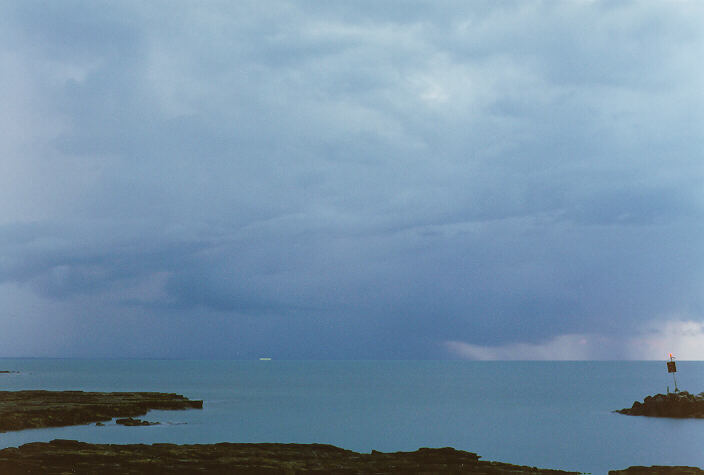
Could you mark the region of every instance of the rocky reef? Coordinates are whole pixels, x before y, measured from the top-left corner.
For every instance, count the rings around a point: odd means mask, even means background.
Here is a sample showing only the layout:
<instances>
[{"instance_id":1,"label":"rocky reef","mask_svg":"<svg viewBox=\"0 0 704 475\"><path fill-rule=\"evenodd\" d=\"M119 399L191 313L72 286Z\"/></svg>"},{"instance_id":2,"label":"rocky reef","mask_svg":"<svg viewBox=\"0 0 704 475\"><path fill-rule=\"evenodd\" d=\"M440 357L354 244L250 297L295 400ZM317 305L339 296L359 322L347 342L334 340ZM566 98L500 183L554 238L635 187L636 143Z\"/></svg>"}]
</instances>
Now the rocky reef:
<instances>
[{"instance_id":1,"label":"rocky reef","mask_svg":"<svg viewBox=\"0 0 704 475\"><path fill-rule=\"evenodd\" d=\"M358 453L330 445L314 444L275 444L271 443L249 444L225 443L202 445L144 444L124 445L92 444L66 440L55 440L48 443L29 443L19 447L0 450L0 472L7 475L26 474L74 474L129 475L157 473L174 475L199 473L218 474L283 474L306 473L329 474L392 474L425 473L513 474L552 475L577 473L485 461L480 461L476 454L448 448L433 449L423 448L413 452L382 453L374 451L369 454Z\"/></svg>"},{"instance_id":2,"label":"rocky reef","mask_svg":"<svg viewBox=\"0 0 704 475\"><path fill-rule=\"evenodd\" d=\"M118 425L131 426L147 426L158 425L161 423L157 422L146 421L130 417L128 418L124 418L116 419L115 423Z\"/></svg>"},{"instance_id":3,"label":"rocky reef","mask_svg":"<svg viewBox=\"0 0 704 475\"><path fill-rule=\"evenodd\" d=\"M570 472L480 460L478 454L449 448L422 448L412 452L385 453L373 451L367 455L329 445L319 444L232 443L181 445L160 443L150 445L138 444L124 445L83 443L71 440L54 440L48 443L37 442L0 450L0 472L4 475L32 475L85 474L118 475L159 474L182 475L197 473L218 474L294 474L298 473L323 474L434 474L457 473L495 475L542 475L577 474L580 472ZM704 475L704 470L695 467L677 466L634 466L623 470L610 470L609 475Z\"/></svg>"},{"instance_id":4,"label":"rocky reef","mask_svg":"<svg viewBox=\"0 0 704 475\"><path fill-rule=\"evenodd\" d=\"M31 390L27 391L0 391L0 432L35 428L77 425L110 420L115 417L125 417L129 418L144 415L150 410L178 410L194 408L201 409L204 402L197 400L190 400L181 395L170 393L144 392L112 392L54 391Z\"/></svg>"},{"instance_id":5,"label":"rocky reef","mask_svg":"<svg viewBox=\"0 0 704 475\"><path fill-rule=\"evenodd\" d=\"M635 401L631 408L626 408L615 411L621 414L655 417L688 418L704 418L704 393L694 395L686 391L681 391L676 393L660 394L646 397L643 402Z\"/></svg>"},{"instance_id":6,"label":"rocky reef","mask_svg":"<svg viewBox=\"0 0 704 475\"><path fill-rule=\"evenodd\" d=\"M652 466L648 467L640 466L633 466L623 470L613 470L609 471L609 475L704 475L704 470L696 467L682 466Z\"/></svg>"}]
</instances>

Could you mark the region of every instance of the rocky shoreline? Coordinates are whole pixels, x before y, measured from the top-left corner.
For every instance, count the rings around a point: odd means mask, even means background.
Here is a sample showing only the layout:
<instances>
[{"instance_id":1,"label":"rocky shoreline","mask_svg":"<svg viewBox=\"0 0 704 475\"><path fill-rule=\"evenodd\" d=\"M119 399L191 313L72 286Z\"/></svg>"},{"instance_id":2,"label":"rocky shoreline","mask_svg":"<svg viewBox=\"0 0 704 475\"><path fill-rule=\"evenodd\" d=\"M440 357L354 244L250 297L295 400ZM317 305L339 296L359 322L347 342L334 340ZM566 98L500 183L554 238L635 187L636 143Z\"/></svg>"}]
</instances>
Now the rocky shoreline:
<instances>
[{"instance_id":1,"label":"rocky shoreline","mask_svg":"<svg viewBox=\"0 0 704 475\"><path fill-rule=\"evenodd\" d=\"M55 440L47 443L38 442L0 450L0 473L9 475L20 474L142 474L157 473L161 474L290 473L344 474L459 473L482 474L575 474L580 473L484 461L477 454L450 448L422 448L412 452L384 453L375 451L365 454L323 444L229 443L185 445L167 444L93 444L67 440ZM0 432L31 428L52 427L104 422L119 417L118 423L130 426L154 425L158 423L134 419L153 409L178 410L203 407L203 401L189 399L173 393L139 392L30 391L0 391ZM624 414L664 417L700 417L699 407L704 397L683 392L675 394L647 397L643 404L636 402L632 408L619 411ZM704 475L704 470L694 467L636 467L610 471L610 475L646 475L651 474Z\"/></svg>"},{"instance_id":2,"label":"rocky shoreline","mask_svg":"<svg viewBox=\"0 0 704 475\"><path fill-rule=\"evenodd\" d=\"M20 447L0 450L0 473L9 475L22 474L44 474L48 475L68 473L86 474L91 473L131 475L155 473L181 475L197 473L218 474L230 473L247 474L315 473L320 474L359 474L446 473L559 475L579 473L483 461L474 453L447 448L432 449L422 448L413 452L384 453L373 451L369 455L322 444L247 444L227 443L195 445L157 444L148 445L138 444L131 445L93 444L64 440L55 440L48 443L29 443Z\"/></svg>"},{"instance_id":3,"label":"rocky shoreline","mask_svg":"<svg viewBox=\"0 0 704 475\"><path fill-rule=\"evenodd\" d=\"M635 401L631 408L626 408L614 411L621 414L637 416L681 418L704 418L704 393L694 395L686 391L680 391L675 393L661 394L646 397L643 402Z\"/></svg>"},{"instance_id":4,"label":"rocky shoreline","mask_svg":"<svg viewBox=\"0 0 704 475\"><path fill-rule=\"evenodd\" d=\"M186 445L166 444L133 444L125 445L84 443L71 440L54 440L50 442L27 443L19 447L0 450L0 473L7 475L28 475L88 474L117 475L160 474L183 475L196 473L213 474L352 474L435 474L458 473L494 475L560 475L581 473L547 469L481 460L477 454L450 448L421 448L412 452L381 453L383 452L360 453L325 444L227 443ZM660 466L648 467L633 466L627 469L610 471L609 475L704 475L704 471L695 467Z\"/></svg>"},{"instance_id":5,"label":"rocky shoreline","mask_svg":"<svg viewBox=\"0 0 704 475\"><path fill-rule=\"evenodd\" d=\"M60 391L26 390L28 391L0 391L0 432L4 432L24 429L76 425L107 421L116 417L129 418L145 415L149 410L165 410L202 409L203 401L190 400L181 395L170 393L144 392L106 392Z\"/></svg>"}]
</instances>

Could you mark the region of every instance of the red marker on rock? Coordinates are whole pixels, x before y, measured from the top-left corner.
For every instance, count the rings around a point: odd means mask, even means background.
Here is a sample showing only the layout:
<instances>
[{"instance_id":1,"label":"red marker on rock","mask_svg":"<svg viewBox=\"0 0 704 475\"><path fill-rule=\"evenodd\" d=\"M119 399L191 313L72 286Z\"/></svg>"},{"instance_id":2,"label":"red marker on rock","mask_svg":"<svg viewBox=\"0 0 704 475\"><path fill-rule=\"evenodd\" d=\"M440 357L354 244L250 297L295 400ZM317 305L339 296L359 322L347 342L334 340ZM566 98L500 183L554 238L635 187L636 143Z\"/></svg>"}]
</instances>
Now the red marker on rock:
<instances>
[{"instance_id":1,"label":"red marker on rock","mask_svg":"<svg viewBox=\"0 0 704 475\"><path fill-rule=\"evenodd\" d=\"M675 386L675 393L677 393L678 389L675 374L677 371L675 362L672 353L669 353L669 357L670 359L671 360L666 363L667 365L668 373L672 373Z\"/></svg>"}]
</instances>

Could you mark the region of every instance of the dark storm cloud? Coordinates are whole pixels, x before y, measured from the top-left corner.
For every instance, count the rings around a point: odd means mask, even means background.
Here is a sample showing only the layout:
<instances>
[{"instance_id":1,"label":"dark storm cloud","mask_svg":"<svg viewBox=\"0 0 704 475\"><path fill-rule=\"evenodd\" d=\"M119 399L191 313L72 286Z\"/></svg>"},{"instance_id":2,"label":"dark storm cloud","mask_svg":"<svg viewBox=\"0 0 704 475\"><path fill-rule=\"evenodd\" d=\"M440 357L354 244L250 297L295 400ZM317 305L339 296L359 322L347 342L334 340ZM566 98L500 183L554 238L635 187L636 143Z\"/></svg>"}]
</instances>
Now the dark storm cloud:
<instances>
[{"instance_id":1,"label":"dark storm cloud","mask_svg":"<svg viewBox=\"0 0 704 475\"><path fill-rule=\"evenodd\" d=\"M491 345L493 357L528 357L566 349L585 335L607 335L619 342L652 320L702 320L702 128L701 7L694 4L619 3L461 2L279 2L49 4L26 2L4 5L2 98L8 111L0 137L1 167L0 287L13 313L25 303L52 310L51 318L69 321L80 313L80 331L147 332L129 354L248 357L265 351L279 357L445 357L445 341L456 354L475 357ZM98 339L82 353L120 354L120 348ZM179 345L149 347L149 336L158 333ZM589 338L579 357L595 357ZM38 311L27 315L38 322L45 318Z\"/></svg>"}]
</instances>

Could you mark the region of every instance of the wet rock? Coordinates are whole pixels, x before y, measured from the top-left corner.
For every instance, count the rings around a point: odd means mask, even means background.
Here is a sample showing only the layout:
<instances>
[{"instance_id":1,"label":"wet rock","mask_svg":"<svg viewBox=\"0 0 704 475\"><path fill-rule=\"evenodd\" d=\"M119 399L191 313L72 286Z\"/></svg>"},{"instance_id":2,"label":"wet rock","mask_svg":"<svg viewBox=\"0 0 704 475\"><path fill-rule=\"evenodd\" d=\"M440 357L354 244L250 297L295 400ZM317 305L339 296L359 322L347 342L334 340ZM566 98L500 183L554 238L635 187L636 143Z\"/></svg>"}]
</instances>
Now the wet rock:
<instances>
[{"instance_id":1,"label":"wet rock","mask_svg":"<svg viewBox=\"0 0 704 475\"><path fill-rule=\"evenodd\" d=\"M128 418L122 418L115 421L117 425L132 426L144 426L159 425L159 422L154 422L146 421L130 417Z\"/></svg>"},{"instance_id":2,"label":"wet rock","mask_svg":"<svg viewBox=\"0 0 704 475\"><path fill-rule=\"evenodd\" d=\"M695 418L704 418L704 392L695 396L686 391L682 391L677 393L659 394L652 396L647 396L642 403L635 401L631 408L622 409L614 412L629 415L640 415L652 417Z\"/></svg>"},{"instance_id":3,"label":"wet rock","mask_svg":"<svg viewBox=\"0 0 704 475\"><path fill-rule=\"evenodd\" d=\"M633 466L623 470L616 470L608 471L609 475L704 475L704 470L696 467L682 466L652 466L648 467L640 466Z\"/></svg>"},{"instance_id":4,"label":"wet rock","mask_svg":"<svg viewBox=\"0 0 704 475\"><path fill-rule=\"evenodd\" d=\"M447 448L423 448L413 452L404 452L363 454L324 444L244 444L228 443L189 445L161 444L146 445L142 444L124 445L91 444L73 441L55 440L48 443L29 443L20 447L0 450L0 473L5 475L26 474L52 475L69 473L110 475L155 473L177 475L200 473L229 474L281 474L290 473L351 474L461 473L494 475L507 474L559 475L576 473L479 460L478 454Z\"/></svg>"},{"instance_id":5,"label":"wet rock","mask_svg":"<svg viewBox=\"0 0 704 475\"><path fill-rule=\"evenodd\" d=\"M116 417L135 417L144 415L150 410L178 410L194 408L201 409L204 402L190 400L181 395L170 393L140 392L114 392L108 393L73 391L0 391L0 432L34 428L78 425L111 420Z\"/></svg>"}]
</instances>

